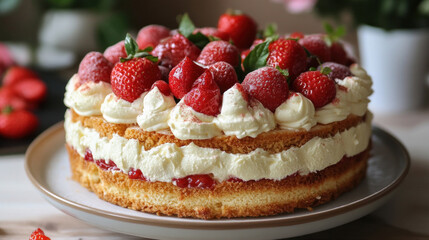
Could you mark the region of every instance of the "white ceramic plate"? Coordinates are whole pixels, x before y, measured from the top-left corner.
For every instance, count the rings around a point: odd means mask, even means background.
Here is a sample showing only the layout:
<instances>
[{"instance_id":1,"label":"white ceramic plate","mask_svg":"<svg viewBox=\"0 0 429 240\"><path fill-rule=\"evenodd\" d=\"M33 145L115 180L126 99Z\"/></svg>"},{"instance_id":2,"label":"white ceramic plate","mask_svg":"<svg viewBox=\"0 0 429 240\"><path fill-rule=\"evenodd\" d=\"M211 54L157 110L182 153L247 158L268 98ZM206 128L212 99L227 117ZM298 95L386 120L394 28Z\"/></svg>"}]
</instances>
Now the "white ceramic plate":
<instances>
[{"instance_id":1,"label":"white ceramic plate","mask_svg":"<svg viewBox=\"0 0 429 240\"><path fill-rule=\"evenodd\" d=\"M46 131L31 144L26 154L26 170L29 178L51 204L66 213L90 224L113 231L142 237L162 239L254 239L276 239L304 235L331 228L347 223L370 213L390 198L407 174L410 162L407 151L399 141L384 131L375 127L372 138L373 148L367 172L367 176L359 186L353 190L342 195L336 200L317 207L312 211L304 210L289 214L258 218L246 218L211 220L206 220L160 216L126 209L101 200L94 194L81 186L76 182L72 181L68 163L68 156L65 149L64 132L61 122Z\"/></svg>"}]
</instances>

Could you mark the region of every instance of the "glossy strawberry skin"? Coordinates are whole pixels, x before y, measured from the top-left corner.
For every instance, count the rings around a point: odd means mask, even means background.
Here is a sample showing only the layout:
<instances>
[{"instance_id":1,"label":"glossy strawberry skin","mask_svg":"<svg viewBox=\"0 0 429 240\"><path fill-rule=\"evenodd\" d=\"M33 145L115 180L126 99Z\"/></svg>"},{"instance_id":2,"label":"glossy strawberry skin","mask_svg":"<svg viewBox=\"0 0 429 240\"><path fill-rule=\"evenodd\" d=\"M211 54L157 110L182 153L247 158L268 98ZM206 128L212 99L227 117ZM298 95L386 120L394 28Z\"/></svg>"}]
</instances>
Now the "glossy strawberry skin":
<instances>
[{"instance_id":1,"label":"glossy strawberry skin","mask_svg":"<svg viewBox=\"0 0 429 240\"><path fill-rule=\"evenodd\" d=\"M292 79L296 78L300 73L306 70L307 66L307 55L305 51L295 40L287 39L278 39L270 44L269 49L269 55L267 59L267 65L273 67L279 67L282 69L288 69L289 75Z\"/></svg>"},{"instance_id":2,"label":"glossy strawberry skin","mask_svg":"<svg viewBox=\"0 0 429 240\"><path fill-rule=\"evenodd\" d=\"M50 240L50 238L46 236L44 232L39 228L35 230L30 236L29 240Z\"/></svg>"},{"instance_id":3,"label":"glossy strawberry skin","mask_svg":"<svg viewBox=\"0 0 429 240\"><path fill-rule=\"evenodd\" d=\"M309 71L303 73L294 80L293 85L293 90L302 94L306 97L313 102L315 108L319 108L324 106L329 103L334 99L336 95L336 91L335 82L325 75L318 71Z\"/></svg>"},{"instance_id":4,"label":"glossy strawberry skin","mask_svg":"<svg viewBox=\"0 0 429 240\"><path fill-rule=\"evenodd\" d=\"M28 102L24 99L16 94L16 92L14 91L12 86L5 86L1 88L0 89L0 110L10 105L13 109L18 110L31 110L36 107L35 106L34 104Z\"/></svg>"},{"instance_id":5,"label":"glossy strawberry skin","mask_svg":"<svg viewBox=\"0 0 429 240\"><path fill-rule=\"evenodd\" d=\"M151 53L159 58L160 64L170 69L177 65L185 56L189 57L192 60L196 60L201 52L199 48L190 41L187 38L180 34L176 34L171 37L165 39L160 42Z\"/></svg>"},{"instance_id":6,"label":"glossy strawberry skin","mask_svg":"<svg viewBox=\"0 0 429 240\"><path fill-rule=\"evenodd\" d=\"M138 33L136 41L140 49L145 49L145 48L150 46L152 47L156 47L162 39L166 38L170 36L170 29L160 25L149 25L140 29Z\"/></svg>"},{"instance_id":7,"label":"glossy strawberry skin","mask_svg":"<svg viewBox=\"0 0 429 240\"><path fill-rule=\"evenodd\" d=\"M120 58L126 58L127 56L124 44L124 41L121 41L111 46L106 49L103 54L106 59L113 64L111 65L113 66L120 61Z\"/></svg>"},{"instance_id":8,"label":"glossy strawberry skin","mask_svg":"<svg viewBox=\"0 0 429 240\"><path fill-rule=\"evenodd\" d=\"M317 56L321 62L327 62L331 60L331 53L330 49L323 38L324 38L324 35L308 35L298 41L300 45L301 45L307 49L311 54Z\"/></svg>"},{"instance_id":9,"label":"glossy strawberry skin","mask_svg":"<svg viewBox=\"0 0 429 240\"><path fill-rule=\"evenodd\" d=\"M287 99L289 91L288 84L285 76L280 73L277 69L270 67L264 67L256 70L247 74L242 84L243 88L253 97L260 101L266 108L275 113L275 109L280 105Z\"/></svg>"},{"instance_id":10,"label":"glossy strawberry skin","mask_svg":"<svg viewBox=\"0 0 429 240\"><path fill-rule=\"evenodd\" d=\"M220 61L210 65L208 69L212 72L215 83L217 84L221 92L222 93L223 93L234 85L234 84L238 83L238 80L237 75L233 66L226 62Z\"/></svg>"},{"instance_id":11,"label":"glossy strawberry skin","mask_svg":"<svg viewBox=\"0 0 429 240\"><path fill-rule=\"evenodd\" d=\"M37 78L37 74L33 71L27 68L19 66L14 66L12 67L11 67L7 70L6 71L3 77L3 80L2 85L5 86L9 86L14 84L24 79L29 78Z\"/></svg>"},{"instance_id":12,"label":"glossy strawberry skin","mask_svg":"<svg viewBox=\"0 0 429 240\"><path fill-rule=\"evenodd\" d=\"M290 34L289 37L290 38L295 39L299 39L304 38L304 34L300 32L294 32Z\"/></svg>"},{"instance_id":13,"label":"glossy strawberry skin","mask_svg":"<svg viewBox=\"0 0 429 240\"><path fill-rule=\"evenodd\" d=\"M98 52L89 52L83 59L79 65L78 74L80 79L80 83L83 83L91 81L96 82L104 81L105 82L110 83L110 76L112 69L112 63L104 57L104 55Z\"/></svg>"},{"instance_id":14,"label":"glossy strawberry skin","mask_svg":"<svg viewBox=\"0 0 429 240\"><path fill-rule=\"evenodd\" d=\"M39 122L37 117L32 113L26 110L13 110L9 113L0 113L0 136L12 139L17 139L26 137L33 133L37 129Z\"/></svg>"},{"instance_id":15,"label":"glossy strawberry skin","mask_svg":"<svg viewBox=\"0 0 429 240\"><path fill-rule=\"evenodd\" d=\"M37 78L30 78L28 79L24 79L17 83L11 86L16 94L24 99L29 102L35 103L36 104L41 102L46 98L47 94L47 88L45 83L39 79Z\"/></svg>"},{"instance_id":16,"label":"glossy strawberry skin","mask_svg":"<svg viewBox=\"0 0 429 240\"><path fill-rule=\"evenodd\" d=\"M173 94L176 98L180 99L192 89L192 86L195 80L205 71L204 68L196 64L194 61L187 57L185 57L182 61L171 70L169 74L169 82L170 88Z\"/></svg>"},{"instance_id":17,"label":"glossy strawberry skin","mask_svg":"<svg viewBox=\"0 0 429 240\"><path fill-rule=\"evenodd\" d=\"M135 58L128 61L121 63L116 64L112 71L111 78L112 90L115 95L129 102L133 102L135 99L139 98L142 93L150 89L153 83L161 78L161 73L157 65L149 60L145 58Z\"/></svg>"},{"instance_id":18,"label":"glossy strawberry skin","mask_svg":"<svg viewBox=\"0 0 429 240\"><path fill-rule=\"evenodd\" d=\"M240 63L240 53L237 47L225 41L212 41L205 46L201 52L201 53L197 59L197 62L207 66L215 63L221 61L227 62L233 66L238 66Z\"/></svg>"},{"instance_id":19,"label":"glossy strawberry skin","mask_svg":"<svg viewBox=\"0 0 429 240\"><path fill-rule=\"evenodd\" d=\"M221 95L220 91L218 87L214 81L212 73L207 69L194 83L192 90L184 96L184 103L192 108L196 111L207 115L214 116L218 115L220 112L221 99Z\"/></svg>"},{"instance_id":20,"label":"glossy strawberry skin","mask_svg":"<svg viewBox=\"0 0 429 240\"><path fill-rule=\"evenodd\" d=\"M201 32L203 34L207 36L210 36L218 38L222 40L227 41L229 40L229 34L216 28L210 27L205 27L203 28L199 28L195 29L193 33Z\"/></svg>"},{"instance_id":21,"label":"glossy strawberry skin","mask_svg":"<svg viewBox=\"0 0 429 240\"><path fill-rule=\"evenodd\" d=\"M157 87L160 92L164 95L167 96L171 95L170 87L169 86L167 82L166 84L166 82L162 80L159 80L157 81L152 85L151 90L156 87Z\"/></svg>"},{"instance_id":22,"label":"glossy strawberry skin","mask_svg":"<svg viewBox=\"0 0 429 240\"><path fill-rule=\"evenodd\" d=\"M229 34L230 38L236 46L240 49L245 49L250 47L256 36L257 30L257 25L254 20L250 17L244 14L232 14L226 13L221 15L218 21L218 29Z\"/></svg>"}]
</instances>

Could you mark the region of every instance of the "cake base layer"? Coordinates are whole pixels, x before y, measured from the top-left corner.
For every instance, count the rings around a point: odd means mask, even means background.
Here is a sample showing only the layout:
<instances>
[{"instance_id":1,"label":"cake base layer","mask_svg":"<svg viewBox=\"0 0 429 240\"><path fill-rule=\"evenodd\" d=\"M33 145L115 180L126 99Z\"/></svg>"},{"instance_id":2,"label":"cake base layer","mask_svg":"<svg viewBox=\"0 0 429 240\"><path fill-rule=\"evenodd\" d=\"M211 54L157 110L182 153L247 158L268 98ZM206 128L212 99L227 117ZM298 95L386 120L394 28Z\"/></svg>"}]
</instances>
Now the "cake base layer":
<instances>
[{"instance_id":1,"label":"cake base layer","mask_svg":"<svg viewBox=\"0 0 429 240\"><path fill-rule=\"evenodd\" d=\"M120 206L149 213L155 213L159 215L172 215L180 217L191 217L204 219L265 216L292 212L296 209L303 208L311 209L316 206L330 201L336 198L341 194L355 187L365 176L371 146L361 153L352 157L345 157L339 162L321 171L304 175L295 174L280 181L266 180L240 182L232 181L226 181L218 183L211 189L192 188L180 188L169 182L153 182L131 179L123 172L104 171L93 162L84 160L73 148L67 145L72 174L72 178L88 189L97 194L99 198Z\"/></svg>"}]
</instances>

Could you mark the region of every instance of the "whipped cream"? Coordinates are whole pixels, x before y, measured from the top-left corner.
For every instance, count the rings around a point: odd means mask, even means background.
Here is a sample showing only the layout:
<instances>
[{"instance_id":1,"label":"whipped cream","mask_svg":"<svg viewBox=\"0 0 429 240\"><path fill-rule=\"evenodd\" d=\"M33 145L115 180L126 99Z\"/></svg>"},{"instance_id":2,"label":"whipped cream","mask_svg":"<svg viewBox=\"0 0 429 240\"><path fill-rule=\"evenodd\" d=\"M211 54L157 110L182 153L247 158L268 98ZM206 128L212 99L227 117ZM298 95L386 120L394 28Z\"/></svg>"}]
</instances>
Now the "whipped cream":
<instances>
[{"instance_id":1,"label":"whipped cream","mask_svg":"<svg viewBox=\"0 0 429 240\"><path fill-rule=\"evenodd\" d=\"M137 116L137 122L139 126L143 129L147 131L156 131L165 129L169 128L168 123L169 116L171 111L176 105L175 101L172 95L166 96L159 91L158 87L154 87L153 89L148 92L143 101L143 113Z\"/></svg>"},{"instance_id":2,"label":"whipped cream","mask_svg":"<svg viewBox=\"0 0 429 240\"><path fill-rule=\"evenodd\" d=\"M123 172L128 172L130 168L140 169L145 177L151 181L171 182L173 178L179 178L195 174L212 174L217 181L224 181L232 176L237 177L246 181L251 180L267 179L280 180L297 172L303 175L321 170L340 161L343 156L353 156L365 150L368 146L371 134L371 124L372 114L367 112L366 121L361 123L356 126L330 137L325 138L315 137L300 147L294 147L278 153L270 153L262 149L257 149L247 154L237 154L227 153L218 149L206 148L199 147L192 143L185 146L179 147L173 143L166 143L147 150L135 139L127 139L115 134L110 138L101 137L97 131L91 128L83 127L80 122L71 122L70 111L66 111L65 121L66 142L72 147L83 157L87 149L91 149L94 159L103 159L114 162Z\"/></svg>"},{"instance_id":3,"label":"whipped cream","mask_svg":"<svg viewBox=\"0 0 429 240\"><path fill-rule=\"evenodd\" d=\"M346 77L343 81L337 81L337 84L346 88L347 90L347 95L346 99L350 106L351 113L360 116L364 115L368 107L368 103L370 102L369 97L373 92L372 87L372 82L370 77L365 78L354 76L350 77Z\"/></svg>"},{"instance_id":4,"label":"whipped cream","mask_svg":"<svg viewBox=\"0 0 429 240\"><path fill-rule=\"evenodd\" d=\"M101 106L101 112L105 120L112 123L123 124L128 124L137 123L137 116L143 112L143 100L147 92L144 93L138 98L131 103L125 100L118 97L112 92L105 97L104 101Z\"/></svg>"},{"instance_id":5,"label":"whipped cream","mask_svg":"<svg viewBox=\"0 0 429 240\"><path fill-rule=\"evenodd\" d=\"M75 109L73 110L80 115L86 116L101 115L101 106L106 96L112 92L110 84L102 81L98 82L89 81L79 85L80 80L78 74L74 74L67 84L66 89L64 100L64 103L67 107Z\"/></svg>"},{"instance_id":6,"label":"whipped cream","mask_svg":"<svg viewBox=\"0 0 429 240\"><path fill-rule=\"evenodd\" d=\"M346 100L347 96L347 92L336 85L336 96L332 101L332 102L320 108L318 108L315 114L316 122L324 124L328 124L334 122L343 120L347 118L350 113L351 112L348 104Z\"/></svg>"},{"instance_id":7,"label":"whipped cream","mask_svg":"<svg viewBox=\"0 0 429 240\"><path fill-rule=\"evenodd\" d=\"M183 99L170 111L170 117L168 121L168 124L175 137L183 140L192 139L209 139L213 137L221 135L221 131L214 122L214 117L201 113L195 111L189 106L185 104Z\"/></svg>"},{"instance_id":8,"label":"whipped cream","mask_svg":"<svg viewBox=\"0 0 429 240\"><path fill-rule=\"evenodd\" d=\"M308 131L312 127L317 124L315 117L315 109L313 104L310 100L300 93L295 93L291 96L275 110L275 119L281 129L285 129L294 130L304 129Z\"/></svg>"},{"instance_id":9,"label":"whipped cream","mask_svg":"<svg viewBox=\"0 0 429 240\"><path fill-rule=\"evenodd\" d=\"M240 139L249 136L254 138L262 132L267 132L275 128L276 126L274 119L273 113L264 107L260 102L255 99L251 99L249 104L244 98L242 94L238 88L235 86L224 92L221 113L216 117L214 121L219 128L227 135L234 135Z\"/></svg>"}]
</instances>

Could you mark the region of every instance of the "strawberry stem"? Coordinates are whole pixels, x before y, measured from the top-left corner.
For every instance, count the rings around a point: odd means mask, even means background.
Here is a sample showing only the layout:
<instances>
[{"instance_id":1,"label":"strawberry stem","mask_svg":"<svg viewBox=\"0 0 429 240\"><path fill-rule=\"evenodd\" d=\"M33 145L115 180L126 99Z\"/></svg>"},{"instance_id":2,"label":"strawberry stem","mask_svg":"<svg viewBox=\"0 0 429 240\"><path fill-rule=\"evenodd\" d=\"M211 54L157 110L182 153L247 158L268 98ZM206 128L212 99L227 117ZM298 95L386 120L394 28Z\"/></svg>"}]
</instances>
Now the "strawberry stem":
<instances>
[{"instance_id":1,"label":"strawberry stem","mask_svg":"<svg viewBox=\"0 0 429 240\"><path fill-rule=\"evenodd\" d=\"M14 108L10 105L5 106L2 110L1 113L7 115L13 112L14 110Z\"/></svg>"},{"instance_id":2,"label":"strawberry stem","mask_svg":"<svg viewBox=\"0 0 429 240\"><path fill-rule=\"evenodd\" d=\"M155 63L158 61L158 58L150 54L150 53L153 49L153 47L149 46L142 50L140 50L138 45L137 43L128 32L127 34L124 43L127 56L126 58L120 58L120 62L124 62L130 60L134 58L146 58L151 61Z\"/></svg>"}]
</instances>

